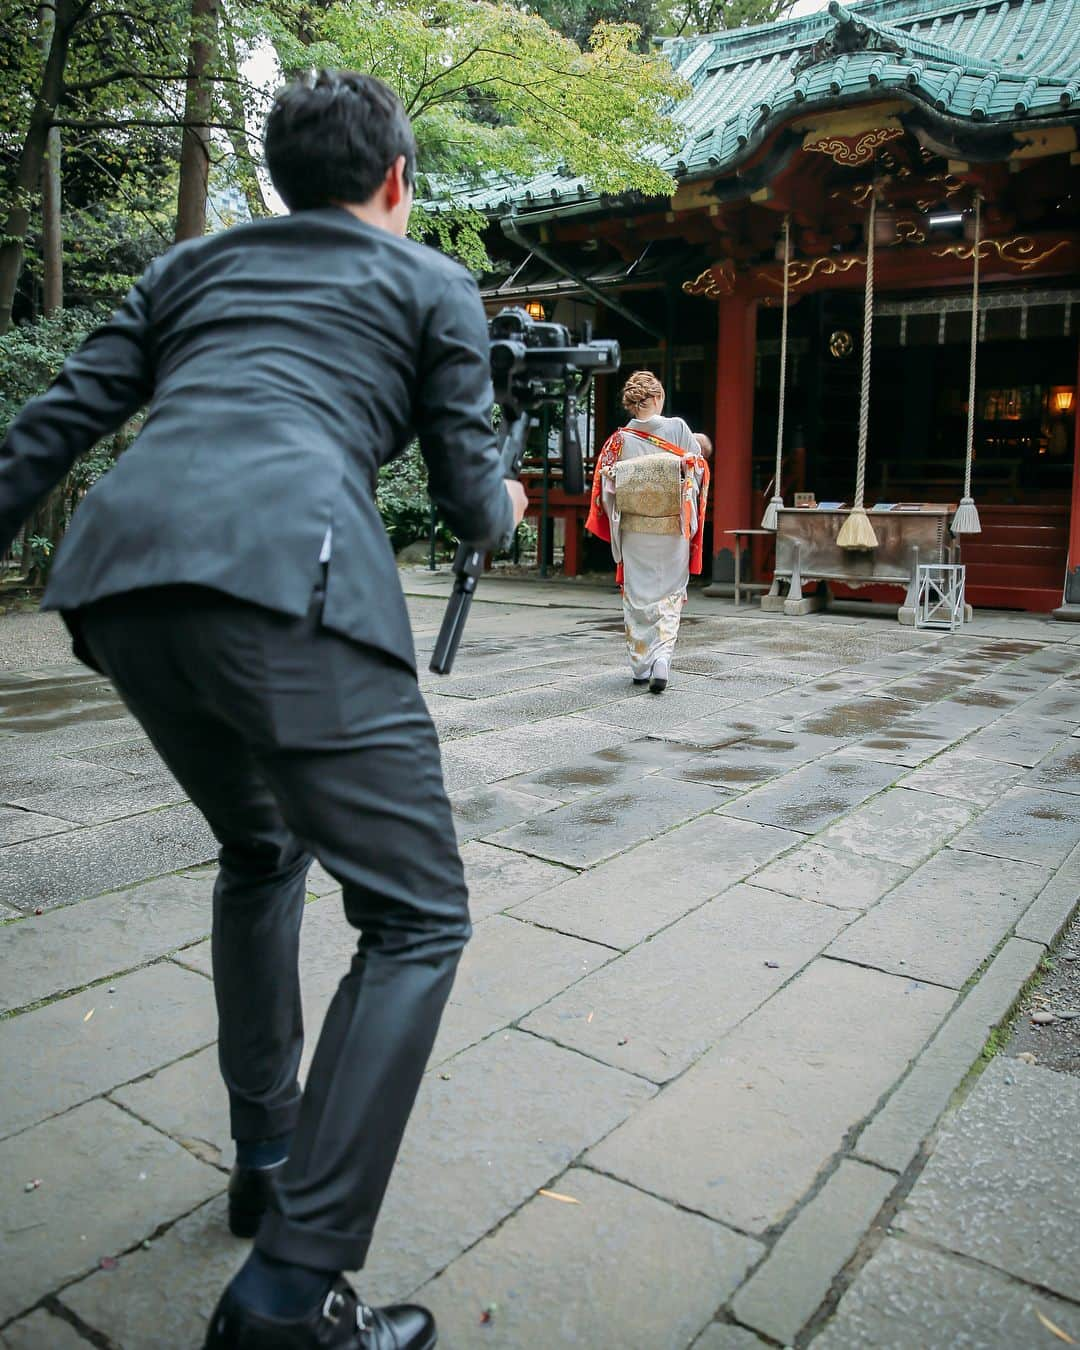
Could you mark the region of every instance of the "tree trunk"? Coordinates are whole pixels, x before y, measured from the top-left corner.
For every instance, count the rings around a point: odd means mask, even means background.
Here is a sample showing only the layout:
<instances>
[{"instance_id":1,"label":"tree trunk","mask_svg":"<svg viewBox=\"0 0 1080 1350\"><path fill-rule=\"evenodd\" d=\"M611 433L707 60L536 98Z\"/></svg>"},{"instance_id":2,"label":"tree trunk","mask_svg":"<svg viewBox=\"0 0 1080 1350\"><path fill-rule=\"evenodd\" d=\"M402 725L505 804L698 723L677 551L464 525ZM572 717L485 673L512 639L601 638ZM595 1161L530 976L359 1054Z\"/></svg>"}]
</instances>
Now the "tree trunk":
<instances>
[{"instance_id":1,"label":"tree trunk","mask_svg":"<svg viewBox=\"0 0 1080 1350\"><path fill-rule=\"evenodd\" d=\"M43 265L44 278L43 295L43 313L48 317L63 309L64 286L62 218L62 146L60 128L53 127L49 130L42 173Z\"/></svg>"},{"instance_id":2,"label":"tree trunk","mask_svg":"<svg viewBox=\"0 0 1080 1350\"><path fill-rule=\"evenodd\" d=\"M69 43L77 16L76 0L56 0L54 27L40 87L35 101L15 172L10 208L0 231L0 335L10 328L15 293L22 265L25 241L34 198L41 185L52 119L61 96Z\"/></svg>"},{"instance_id":3,"label":"tree trunk","mask_svg":"<svg viewBox=\"0 0 1080 1350\"><path fill-rule=\"evenodd\" d=\"M210 123L212 111L213 81L209 69L215 53L220 0L192 0L184 129L182 134L176 232L176 241L201 237L205 231L210 159Z\"/></svg>"},{"instance_id":4,"label":"tree trunk","mask_svg":"<svg viewBox=\"0 0 1080 1350\"><path fill-rule=\"evenodd\" d=\"M43 312L47 318L63 308L63 243L61 219L62 148L60 128L49 127L41 179L43 278ZM40 41L43 57L47 60L53 36L55 13L51 5L42 5L38 12Z\"/></svg>"}]
</instances>

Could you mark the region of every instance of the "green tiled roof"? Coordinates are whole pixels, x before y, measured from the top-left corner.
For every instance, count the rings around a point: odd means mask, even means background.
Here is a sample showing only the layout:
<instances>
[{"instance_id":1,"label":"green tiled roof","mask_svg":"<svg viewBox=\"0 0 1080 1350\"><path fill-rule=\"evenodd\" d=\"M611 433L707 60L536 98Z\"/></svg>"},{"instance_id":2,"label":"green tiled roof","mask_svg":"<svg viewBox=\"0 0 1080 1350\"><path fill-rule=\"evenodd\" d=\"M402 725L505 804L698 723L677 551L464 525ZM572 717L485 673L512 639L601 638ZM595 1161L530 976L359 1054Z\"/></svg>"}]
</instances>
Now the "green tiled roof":
<instances>
[{"instance_id":1,"label":"green tiled roof","mask_svg":"<svg viewBox=\"0 0 1080 1350\"><path fill-rule=\"evenodd\" d=\"M979 0L964 4L942 0L870 0L845 7L833 0L828 12L666 44L666 51L676 71L690 84L693 93L672 111L685 132L684 145L674 155L658 148L655 160L678 179L720 174L748 156L777 125L804 111L876 97L899 97L952 120L986 128L1040 119L1080 120L1080 0ZM563 208L595 199L584 181L554 170L525 183L498 183L454 196L456 203L487 211Z\"/></svg>"}]
</instances>

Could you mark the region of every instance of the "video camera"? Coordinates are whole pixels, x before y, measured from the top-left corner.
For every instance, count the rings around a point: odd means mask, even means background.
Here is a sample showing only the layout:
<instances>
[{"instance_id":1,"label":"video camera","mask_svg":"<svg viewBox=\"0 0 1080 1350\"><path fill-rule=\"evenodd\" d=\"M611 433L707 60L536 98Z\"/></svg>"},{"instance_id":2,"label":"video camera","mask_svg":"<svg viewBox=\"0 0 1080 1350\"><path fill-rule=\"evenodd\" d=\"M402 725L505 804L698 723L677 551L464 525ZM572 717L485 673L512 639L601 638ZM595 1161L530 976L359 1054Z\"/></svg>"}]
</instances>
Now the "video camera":
<instances>
[{"instance_id":1,"label":"video camera","mask_svg":"<svg viewBox=\"0 0 1080 1350\"><path fill-rule=\"evenodd\" d=\"M583 451L578 426L578 407L594 375L617 372L620 364L619 344L612 340L593 340L588 325L582 342L576 344L565 325L534 320L523 308L512 307L502 310L489 321L491 375L501 415L497 433L505 477L519 477L533 413L543 406L562 404L561 452L564 490L574 495L584 491ZM453 565L456 579L428 669L442 675L451 671L478 579L483 572L485 551L463 542L458 548Z\"/></svg>"}]
</instances>

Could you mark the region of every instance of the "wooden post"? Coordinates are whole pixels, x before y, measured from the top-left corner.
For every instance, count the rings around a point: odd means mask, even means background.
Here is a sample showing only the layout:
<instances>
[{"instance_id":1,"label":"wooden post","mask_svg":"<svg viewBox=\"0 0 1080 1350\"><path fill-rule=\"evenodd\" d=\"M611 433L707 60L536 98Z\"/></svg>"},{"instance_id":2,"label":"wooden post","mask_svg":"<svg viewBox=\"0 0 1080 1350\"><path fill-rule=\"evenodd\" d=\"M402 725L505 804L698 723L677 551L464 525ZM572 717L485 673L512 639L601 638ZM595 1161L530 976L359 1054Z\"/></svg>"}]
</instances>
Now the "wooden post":
<instances>
[{"instance_id":1,"label":"wooden post","mask_svg":"<svg viewBox=\"0 0 1080 1350\"><path fill-rule=\"evenodd\" d=\"M1076 406L1080 398L1080 348L1078 348L1078 367L1073 406L1074 426L1074 463L1072 481L1069 547L1062 606L1053 612L1054 618L1080 623L1080 409Z\"/></svg>"},{"instance_id":2,"label":"wooden post","mask_svg":"<svg viewBox=\"0 0 1080 1350\"><path fill-rule=\"evenodd\" d=\"M749 527L758 523L750 520L751 500L753 410L757 301L737 294L719 300L716 390L716 407L711 510L713 525L714 554L711 584L705 589L705 595L722 596L733 595L735 571L734 547L739 547L735 536L725 536L725 530Z\"/></svg>"}]
</instances>

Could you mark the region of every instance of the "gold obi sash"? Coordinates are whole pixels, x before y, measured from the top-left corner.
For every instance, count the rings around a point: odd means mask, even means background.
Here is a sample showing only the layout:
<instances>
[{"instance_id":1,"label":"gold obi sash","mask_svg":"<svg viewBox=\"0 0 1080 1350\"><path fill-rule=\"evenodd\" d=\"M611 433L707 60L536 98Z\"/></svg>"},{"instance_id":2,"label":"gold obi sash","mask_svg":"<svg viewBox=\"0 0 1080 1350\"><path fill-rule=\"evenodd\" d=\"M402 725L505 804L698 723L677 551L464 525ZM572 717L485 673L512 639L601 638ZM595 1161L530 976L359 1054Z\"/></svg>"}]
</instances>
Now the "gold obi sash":
<instances>
[{"instance_id":1,"label":"gold obi sash","mask_svg":"<svg viewBox=\"0 0 1080 1350\"><path fill-rule=\"evenodd\" d=\"M622 531L666 535L681 535L683 531L682 504L682 460L674 454L661 452L617 461L614 467L615 498Z\"/></svg>"}]
</instances>

